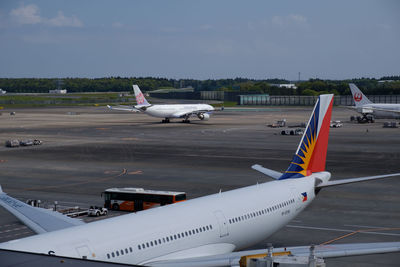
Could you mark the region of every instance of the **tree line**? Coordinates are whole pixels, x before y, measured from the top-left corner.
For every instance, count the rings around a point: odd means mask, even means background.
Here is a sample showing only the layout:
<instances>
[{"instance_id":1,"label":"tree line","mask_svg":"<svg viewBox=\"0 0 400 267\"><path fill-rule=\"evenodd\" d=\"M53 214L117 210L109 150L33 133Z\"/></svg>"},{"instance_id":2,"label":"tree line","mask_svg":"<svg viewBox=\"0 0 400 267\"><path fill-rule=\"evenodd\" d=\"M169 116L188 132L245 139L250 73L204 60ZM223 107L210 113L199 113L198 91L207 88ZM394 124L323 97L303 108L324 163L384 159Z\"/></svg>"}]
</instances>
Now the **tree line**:
<instances>
[{"instance_id":1,"label":"tree line","mask_svg":"<svg viewBox=\"0 0 400 267\"><path fill-rule=\"evenodd\" d=\"M318 95L324 93L333 93L337 95L349 95L350 91L348 83L354 83L368 95L383 95L400 94L400 76L387 76L379 79L371 78L364 78L344 80L330 80L312 79L305 81L295 82L297 89L288 88L276 86L276 84L292 83L284 79L270 79L260 80L243 78L208 80L182 79L174 79L147 77L135 78L118 77L96 78L91 79L87 78L63 78L62 81L61 89L67 89L70 93L87 92L111 92L132 91L132 84L138 84L143 91L147 91L165 88L182 88L193 87L195 91L236 91L275 95ZM56 89L59 85L59 79L39 78L0 78L0 88L11 93L46 93L50 90Z\"/></svg>"}]
</instances>

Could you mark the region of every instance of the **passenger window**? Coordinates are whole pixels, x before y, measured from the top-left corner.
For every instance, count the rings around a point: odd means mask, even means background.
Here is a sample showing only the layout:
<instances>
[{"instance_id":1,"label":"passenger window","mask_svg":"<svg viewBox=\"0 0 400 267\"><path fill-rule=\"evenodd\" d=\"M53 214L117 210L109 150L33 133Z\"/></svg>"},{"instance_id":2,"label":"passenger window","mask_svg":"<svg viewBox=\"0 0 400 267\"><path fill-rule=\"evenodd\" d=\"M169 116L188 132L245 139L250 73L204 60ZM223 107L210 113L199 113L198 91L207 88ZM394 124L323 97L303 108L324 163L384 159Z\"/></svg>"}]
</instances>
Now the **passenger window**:
<instances>
[{"instance_id":1,"label":"passenger window","mask_svg":"<svg viewBox=\"0 0 400 267\"><path fill-rule=\"evenodd\" d=\"M165 237L164 239L163 237L163 243L167 242L166 241Z\"/></svg>"},{"instance_id":2,"label":"passenger window","mask_svg":"<svg viewBox=\"0 0 400 267\"><path fill-rule=\"evenodd\" d=\"M116 255L119 256L119 251L116 251Z\"/></svg>"},{"instance_id":3,"label":"passenger window","mask_svg":"<svg viewBox=\"0 0 400 267\"><path fill-rule=\"evenodd\" d=\"M210 229L212 229L212 225L210 225Z\"/></svg>"},{"instance_id":4,"label":"passenger window","mask_svg":"<svg viewBox=\"0 0 400 267\"><path fill-rule=\"evenodd\" d=\"M130 252L134 252L133 251L132 247L129 248Z\"/></svg>"},{"instance_id":5,"label":"passenger window","mask_svg":"<svg viewBox=\"0 0 400 267\"><path fill-rule=\"evenodd\" d=\"M155 245L157 245L157 240L154 241Z\"/></svg>"},{"instance_id":6,"label":"passenger window","mask_svg":"<svg viewBox=\"0 0 400 267\"><path fill-rule=\"evenodd\" d=\"M107 258L110 259L110 254L107 254Z\"/></svg>"},{"instance_id":7,"label":"passenger window","mask_svg":"<svg viewBox=\"0 0 400 267\"><path fill-rule=\"evenodd\" d=\"M148 242L146 244L148 249L150 246Z\"/></svg>"},{"instance_id":8,"label":"passenger window","mask_svg":"<svg viewBox=\"0 0 400 267\"><path fill-rule=\"evenodd\" d=\"M121 251L121 255L124 255L124 252L122 248Z\"/></svg>"},{"instance_id":9,"label":"passenger window","mask_svg":"<svg viewBox=\"0 0 400 267\"><path fill-rule=\"evenodd\" d=\"M161 239L157 240L159 241L159 244L161 244Z\"/></svg>"},{"instance_id":10,"label":"passenger window","mask_svg":"<svg viewBox=\"0 0 400 267\"><path fill-rule=\"evenodd\" d=\"M200 230L196 229L196 233L199 233L199 231Z\"/></svg>"},{"instance_id":11,"label":"passenger window","mask_svg":"<svg viewBox=\"0 0 400 267\"><path fill-rule=\"evenodd\" d=\"M177 238L181 238L179 232L177 236L179 237Z\"/></svg>"},{"instance_id":12,"label":"passenger window","mask_svg":"<svg viewBox=\"0 0 400 267\"><path fill-rule=\"evenodd\" d=\"M138 245L138 249L141 250L141 245Z\"/></svg>"},{"instance_id":13,"label":"passenger window","mask_svg":"<svg viewBox=\"0 0 400 267\"><path fill-rule=\"evenodd\" d=\"M206 229L209 230L209 226L206 226Z\"/></svg>"},{"instance_id":14,"label":"passenger window","mask_svg":"<svg viewBox=\"0 0 400 267\"><path fill-rule=\"evenodd\" d=\"M176 240L177 239L177 235L174 235L174 239Z\"/></svg>"},{"instance_id":15,"label":"passenger window","mask_svg":"<svg viewBox=\"0 0 400 267\"><path fill-rule=\"evenodd\" d=\"M169 237L166 237L167 242L169 242Z\"/></svg>"},{"instance_id":16,"label":"passenger window","mask_svg":"<svg viewBox=\"0 0 400 267\"><path fill-rule=\"evenodd\" d=\"M126 248L125 251L126 255L128 252L128 248Z\"/></svg>"},{"instance_id":17,"label":"passenger window","mask_svg":"<svg viewBox=\"0 0 400 267\"><path fill-rule=\"evenodd\" d=\"M112 257L116 257L115 256L114 252L111 253Z\"/></svg>"},{"instance_id":18,"label":"passenger window","mask_svg":"<svg viewBox=\"0 0 400 267\"><path fill-rule=\"evenodd\" d=\"M151 240L150 245L153 246L153 241L152 242Z\"/></svg>"}]
</instances>

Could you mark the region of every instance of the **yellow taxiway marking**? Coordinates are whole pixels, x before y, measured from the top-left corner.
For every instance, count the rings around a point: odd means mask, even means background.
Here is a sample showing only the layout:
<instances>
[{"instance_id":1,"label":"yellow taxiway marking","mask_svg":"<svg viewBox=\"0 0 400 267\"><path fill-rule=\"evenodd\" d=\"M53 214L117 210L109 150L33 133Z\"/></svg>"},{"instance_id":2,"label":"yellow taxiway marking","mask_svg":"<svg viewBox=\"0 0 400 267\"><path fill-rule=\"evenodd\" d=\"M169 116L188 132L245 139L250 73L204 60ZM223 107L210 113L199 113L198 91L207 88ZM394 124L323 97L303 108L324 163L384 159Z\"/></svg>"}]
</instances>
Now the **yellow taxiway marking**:
<instances>
[{"instance_id":1,"label":"yellow taxiway marking","mask_svg":"<svg viewBox=\"0 0 400 267\"><path fill-rule=\"evenodd\" d=\"M139 175L143 173L143 171L140 170L136 171L128 172L129 175Z\"/></svg>"},{"instance_id":2,"label":"yellow taxiway marking","mask_svg":"<svg viewBox=\"0 0 400 267\"><path fill-rule=\"evenodd\" d=\"M354 235L358 233L368 232L383 231L400 230L400 228L374 228L370 229L364 229L356 230L352 232L338 237L320 244L321 245L327 245L332 243L338 240L340 240L350 236Z\"/></svg>"}]
</instances>

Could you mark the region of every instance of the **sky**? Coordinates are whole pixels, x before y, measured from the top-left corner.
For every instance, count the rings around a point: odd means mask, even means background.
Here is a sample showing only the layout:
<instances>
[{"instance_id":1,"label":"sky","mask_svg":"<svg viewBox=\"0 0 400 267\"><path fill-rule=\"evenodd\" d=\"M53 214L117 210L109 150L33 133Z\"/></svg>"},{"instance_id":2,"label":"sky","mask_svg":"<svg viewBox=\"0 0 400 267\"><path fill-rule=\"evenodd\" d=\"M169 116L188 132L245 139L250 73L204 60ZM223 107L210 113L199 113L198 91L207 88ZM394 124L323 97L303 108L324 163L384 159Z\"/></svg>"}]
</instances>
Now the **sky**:
<instances>
[{"instance_id":1,"label":"sky","mask_svg":"<svg viewBox=\"0 0 400 267\"><path fill-rule=\"evenodd\" d=\"M300 78L341 79L400 75L400 0L342 0L332 1L316 0L268 1L204 0L200 1L180 0L158 1L112 0L71 0L67 1L53 0L18 1L0 0L0 78L40 77L45 78L80 77L95 78L116 76L125 77L159 77L181 79L215 79L240 77L257 79L280 78L297 81L300 71Z\"/></svg>"}]
</instances>

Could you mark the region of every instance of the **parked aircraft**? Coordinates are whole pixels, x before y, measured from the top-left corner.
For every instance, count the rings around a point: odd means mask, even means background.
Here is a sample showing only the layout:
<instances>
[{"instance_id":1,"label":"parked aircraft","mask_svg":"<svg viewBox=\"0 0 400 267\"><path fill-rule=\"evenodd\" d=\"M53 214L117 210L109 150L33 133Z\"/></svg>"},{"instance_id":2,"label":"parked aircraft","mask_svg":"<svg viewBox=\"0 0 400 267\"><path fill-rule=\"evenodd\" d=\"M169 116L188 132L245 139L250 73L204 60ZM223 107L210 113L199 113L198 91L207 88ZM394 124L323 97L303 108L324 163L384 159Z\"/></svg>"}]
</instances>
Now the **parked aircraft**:
<instances>
[{"instance_id":1,"label":"parked aircraft","mask_svg":"<svg viewBox=\"0 0 400 267\"><path fill-rule=\"evenodd\" d=\"M355 84L351 83L349 85L352 93L355 105L355 109L363 116L359 121L370 122L374 122L374 119L400 119L400 104L372 103L362 92Z\"/></svg>"},{"instance_id":2,"label":"parked aircraft","mask_svg":"<svg viewBox=\"0 0 400 267\"><path fill-rule=\"evenodd\" d=\"M170 122L170 119L179 118L183 118L183 122L189 123L190 122L189 118L192 116L197 116L201 120L208 120L210 117L210 113L215 110L211 105L205 104L173 104L151 105L146 99L140 89L138 85L133 85L134 93L137 101L137 105L132 107L122 106L113 107L109 105L107 107L114 110L118 110L138 112L142 112L151 116L161 118L165 118L161 121L164 123Z\"/></svg>"},{"instance_id":3,"label":"parked aircraft","mask_svg":"<svg viewBox=\"0 0 400 267\"><path fill-rule=\"evenodd\" d=\"M321 95L316 103L305 132L287 170L282 173L256 165L252 168L276 180L229 191L223 192L165 206L85 224L76 219L69 218L57 213L32 207L7 195L0 190L0 204L19 218L38 234L0 244L0 248L14 250L132 264L144 264L148 266L238 266L238 257L260 251L245 251L233 252L261 242L281 228L294 218L312 202L320 190L326 187L396 176L400 173L330 181L331 174L325 170L325 164L333 99L333 95ZM400 242L373 244L331 245L327 247L317 247L315 254L319 253L325 257L334 257L399 251Z\"/></svg>"}]
</instances>

